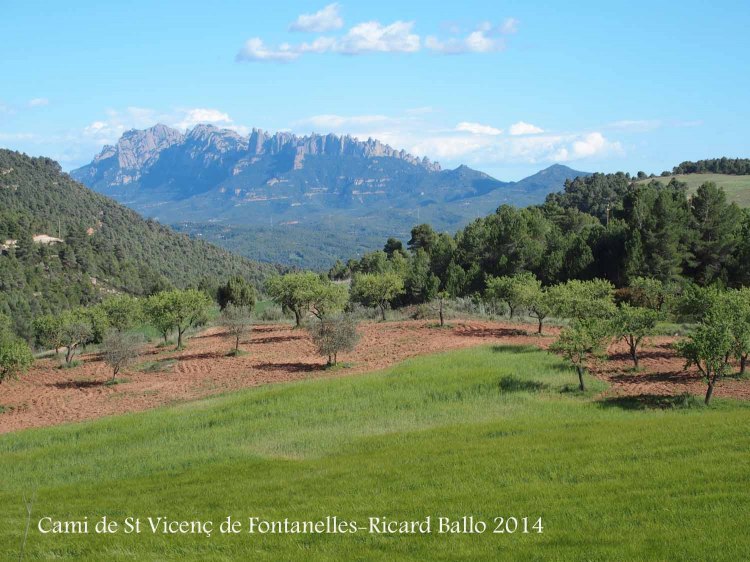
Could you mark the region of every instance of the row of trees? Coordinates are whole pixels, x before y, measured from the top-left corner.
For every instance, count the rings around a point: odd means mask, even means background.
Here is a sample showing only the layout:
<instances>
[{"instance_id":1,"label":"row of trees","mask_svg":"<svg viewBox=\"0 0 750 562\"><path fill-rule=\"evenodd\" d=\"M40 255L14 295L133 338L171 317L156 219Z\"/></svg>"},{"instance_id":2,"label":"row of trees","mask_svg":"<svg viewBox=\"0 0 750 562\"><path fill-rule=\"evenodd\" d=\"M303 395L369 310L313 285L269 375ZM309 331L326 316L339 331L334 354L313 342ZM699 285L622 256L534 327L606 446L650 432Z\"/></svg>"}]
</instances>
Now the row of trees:
<instances>
[{"instance_id":1,"label":"row of trees","mask_svg":"<svg viewBox=\"0 0 750 562\"><path fill-rule=\"evenodd\" d=\"M578 373L580 390L585 390L584 373L589 363L603 354L611 341L621 341L626 345L634 367L639 369L639 353L646 339L656 333L658 322L669 315L678 316L696 323L695 331L676 345L677 350L686 360L686 367L695 365L708 384L705 402L709 403L716 383L731 370L733 362L739 363L739 372L744 374L750 349L750 288L731 290L701 287L694 284L665 283L657 279L644 277L633 278L630 286L618 290L607 279L570 280L547 287L529 271L509 276L488 277L482 299L497 310L505 309L511 318L523 312L537 321L537 332L542 335L545 318L552 317L569 320L551 349L568 360ZM407 286L405 280L393 271L379 273L354 273L349 294L345 286L311 273L293 273L271 280L269 291L279 303L294 313L299 323L309 312L319 320L312 325L313 337L322 353L329 356L329 363L334 364L337 350L350 349L347 337L355 338L356 330L350 327L352 317L339 314L350 302L377 308L384 320L386 308L404 295ZM440 303L445 295L438 292L435 299Z\"/></svg>"},{"instance_id":2,"label":"row of trees","mask_svg":"<svg viewBox=\"0 0 750 562\"><path fill-rule=\"evenodd\" d=\"M697 324L688 337L679 340L675 346L677 351L686 361L685 367L696 366L707 385L705 404L709 403L717 383L732 370L732 364L739 364L739 374L745 374L750 347L750 288L722 291L714 289L693 288L674 301L673 306L692 315ZM608 343L614 340L622 340L627 346L635 367L638 368L638 352L646 338L655 333L658 321L665 314L660 299L641 301L646 306L636 306L623 301L616 307L611 293L609 297L602 293L596 297L588 290L592 305L569 311L570 325L561 331L560 338L549 348L566 358L578 372L580 390L585 390L583 374L588 364L604 354ZM581 287L575 288L571 285L565 289L585 295Z\"/></svg>"}]
</instances>

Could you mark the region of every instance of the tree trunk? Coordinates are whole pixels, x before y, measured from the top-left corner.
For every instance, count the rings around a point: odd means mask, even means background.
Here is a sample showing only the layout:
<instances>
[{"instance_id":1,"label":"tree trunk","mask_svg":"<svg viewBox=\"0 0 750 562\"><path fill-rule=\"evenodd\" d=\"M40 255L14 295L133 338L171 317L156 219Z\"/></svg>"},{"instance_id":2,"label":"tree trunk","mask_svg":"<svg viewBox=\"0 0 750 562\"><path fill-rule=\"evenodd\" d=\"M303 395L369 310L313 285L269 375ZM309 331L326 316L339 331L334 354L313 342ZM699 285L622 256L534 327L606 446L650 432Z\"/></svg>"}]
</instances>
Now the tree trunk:
<instances>
[{"instance_id":1,"label":"tree trunk","mask_svg":"<svg viewBox=\"0 0 750 562\"><path fill-rule=\"evenodd\" d=\"M633 345L631 343L630 348L631 356L634 363L634 367L637 369L639 366L639 360L637 354L637 348Z\"/></svg>"},{"instance_id":2,"label":"tree trunk","mask_svg":"<svg viewBox=\"0 0 750 562\"><path fill-rule=\"evenodd\" d=\"M540 335L543 335L543 320L542 318L538 318L538 332L536 332Z\"/></svg>"},{"instance_id":3,"label":"tree trunk","mask_svg":"<svg viewBox=\"0 0 750 562\"><path fill-rule=\"evenodd\" d=\"M705 398L705 404L708 405L712 396L715 382L713 381L709 381L708 386L708 387Z\"/></svg>"},{"instance_id":4,"label":"tree trunk","mask_svg":"<svg viewBox=\"0 0 750 562\"><path fill-rule=\"evenodd\" d=\"M579 379L579 388L581 391L585 391L585 385L583 375L583 368L579 366L580 367L576 367L577 372Z\"/></svg>"},{"instance_id":5,"label":"tree trunk","mask_svg":"<svg viewBox=\"0 0 750 562\"><path fill-rule=\"evenodd\" d=\"M740 356L740 369L739 374L743 375L746 371L746 365L748 356L749 355L745 354Z\"/></svg>"}]
</instances>

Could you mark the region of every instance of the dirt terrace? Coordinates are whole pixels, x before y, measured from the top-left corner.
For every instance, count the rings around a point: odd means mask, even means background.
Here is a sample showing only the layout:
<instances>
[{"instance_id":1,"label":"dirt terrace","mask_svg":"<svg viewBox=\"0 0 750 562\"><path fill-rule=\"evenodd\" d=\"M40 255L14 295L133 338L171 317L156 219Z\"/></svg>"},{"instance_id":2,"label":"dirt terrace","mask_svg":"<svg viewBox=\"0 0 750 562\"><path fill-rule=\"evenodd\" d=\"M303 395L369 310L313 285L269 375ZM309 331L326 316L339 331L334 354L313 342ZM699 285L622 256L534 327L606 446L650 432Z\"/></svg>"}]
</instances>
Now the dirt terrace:
<instances>
[{"instance_id":1,"label":"dirt terrace","mask_svg":"<svg viewBox=\"0 0 750 562\"><path fill-rule=\"evenodd\" d=\"M154 371L129 370L120 376L127 381L111 386L105 384L111 377L110 371L96 354L85 354L78 358L83 364L72 369L59 369L60 359L41 359L18 381L11 381L0 386L0 402L6 411L0 415L0 433L35 427L47 426L142 410L228 391L270 383L298 380L313 377L349 375L385 368L413 356L485 344L534 345L544 348L553 340L554 328L547 329L545 338L534 335L534 327L525 325L455 320L450 328L436 328L423 321L363 324L360 329L362 338L354 353L342 355L338 360L353 364L350 368L332 371L324 369L324 361L317 356L306 332L276 325L257 326L242 347L248 354L237 357L226 357L233 344L220 328L211 328L189 340L187 349L179 352L149 346L140 363L157 364ZM632 396L654 397L679 395L685 392L701 394L706 390L697 373L684 371L682 362L669 347L671 338L658 338L643 351L641 372L633 373L623 346L613 345L611 361L596 367L594 373L613 384L603 398L612 400ZM716 396L733 396L750 399L750 381L725 380L717 390Z\"/></svg>"}]
</instances>

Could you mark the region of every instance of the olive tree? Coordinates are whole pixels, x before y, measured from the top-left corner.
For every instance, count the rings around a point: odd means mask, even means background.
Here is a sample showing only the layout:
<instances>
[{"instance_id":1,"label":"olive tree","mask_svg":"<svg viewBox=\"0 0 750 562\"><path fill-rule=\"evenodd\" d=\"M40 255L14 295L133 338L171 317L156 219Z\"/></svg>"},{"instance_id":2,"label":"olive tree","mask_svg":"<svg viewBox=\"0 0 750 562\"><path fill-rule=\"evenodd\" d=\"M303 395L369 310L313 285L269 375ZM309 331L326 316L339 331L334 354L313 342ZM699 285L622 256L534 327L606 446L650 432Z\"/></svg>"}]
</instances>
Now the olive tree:
<instances>
[{"instance_id":1,"label":"olive tree","mask_svg":"<svg viewBox=\"0 0 750 562\"><path fill-rule=\"evenodd\" d=\"M385 312L391 301L400 295L404 293L404 281L398 274L391 272L379 273L381 274L368 273L356 274L353 280L351 292L353 300L365 306L372 307L376 307L380 310L382 321L386 320Z\"/></svg>"},{"instance_id":2,"label":"olive tree","mask_svg":"<svg viewBox=\"0 0 750 562\"><path fill-rule=\"evenodd\" d=\"M78 308L61 313L61 321L60 342L62 346L66 348L65 360L66 366L71 366L76 352L79 346L84 345L89 342L93 334L92 325L85 309Z\"/></svg>"},{"instance_id":3,"label":"olive tree","mask_svg":"<svg viewBox=\"0 0 750 562\"><path fill-rule=\"evenodd\" d=\"M221 325L226 329L228 334L234 339L234 355L239 354L240 339L252 329L252 322L251 309L247 306L237 306L229 302L222 312L220 319Z\"/></svg>"},{"instance_id":4,"label":"olive tree","mask_svg":"<svg viewBox=\"0 0 750 562\"><path fill-rule=\"evenodd\" d=\"M319 322L312 322L308 327L312 340L316 347L319 354L328 358L327 366L336 366L338 353L353 350L358 342L357 323L352 315L345 314L338 316L323 317Z\"/></svg>"},{"instance_id":5,"label":"olive tree","mask_svg":"<svg viewBox=\"0 0 750 562\"><path fill-rule=\"evenodd\" d=\"M101 353L103 361L112 369L112 380L113 382L121 370L136 361L140 354L143 342L143 338L140 334L123 332L113 328L106 333L101 344Z\"/></svg>"}]
</instances>

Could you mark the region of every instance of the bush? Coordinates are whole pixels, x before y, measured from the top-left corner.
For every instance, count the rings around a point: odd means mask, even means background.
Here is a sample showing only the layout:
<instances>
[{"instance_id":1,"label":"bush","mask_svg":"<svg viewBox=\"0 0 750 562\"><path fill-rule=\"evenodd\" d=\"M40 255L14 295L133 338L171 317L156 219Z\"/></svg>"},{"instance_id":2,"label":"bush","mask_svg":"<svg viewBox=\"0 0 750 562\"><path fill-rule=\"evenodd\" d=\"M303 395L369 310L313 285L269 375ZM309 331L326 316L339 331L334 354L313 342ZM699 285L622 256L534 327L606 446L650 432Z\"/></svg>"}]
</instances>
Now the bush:
<instances>
[{"instance_id":1,"label":"bush","mask_svg":"<svg viewBox=\"0 0 750 562\"><path fill-rule=\"evenodd\" d=\"M29 347L23 340L9 335L0 334L0 383L7 379L17 378L19 374L27 370L33 364L33 356Z\"/></svg>"},{"instance_id":2,"label":"bush","mask_svg":"<svg viewBox=\"0 0 750 562\"><path fill-rule=\"evenodd\" d=\"M266 322L279 322L285 319L285 316L280 306L273 306L265 308L259 315L258 320Z\"/></svg>"}]
</instances>

